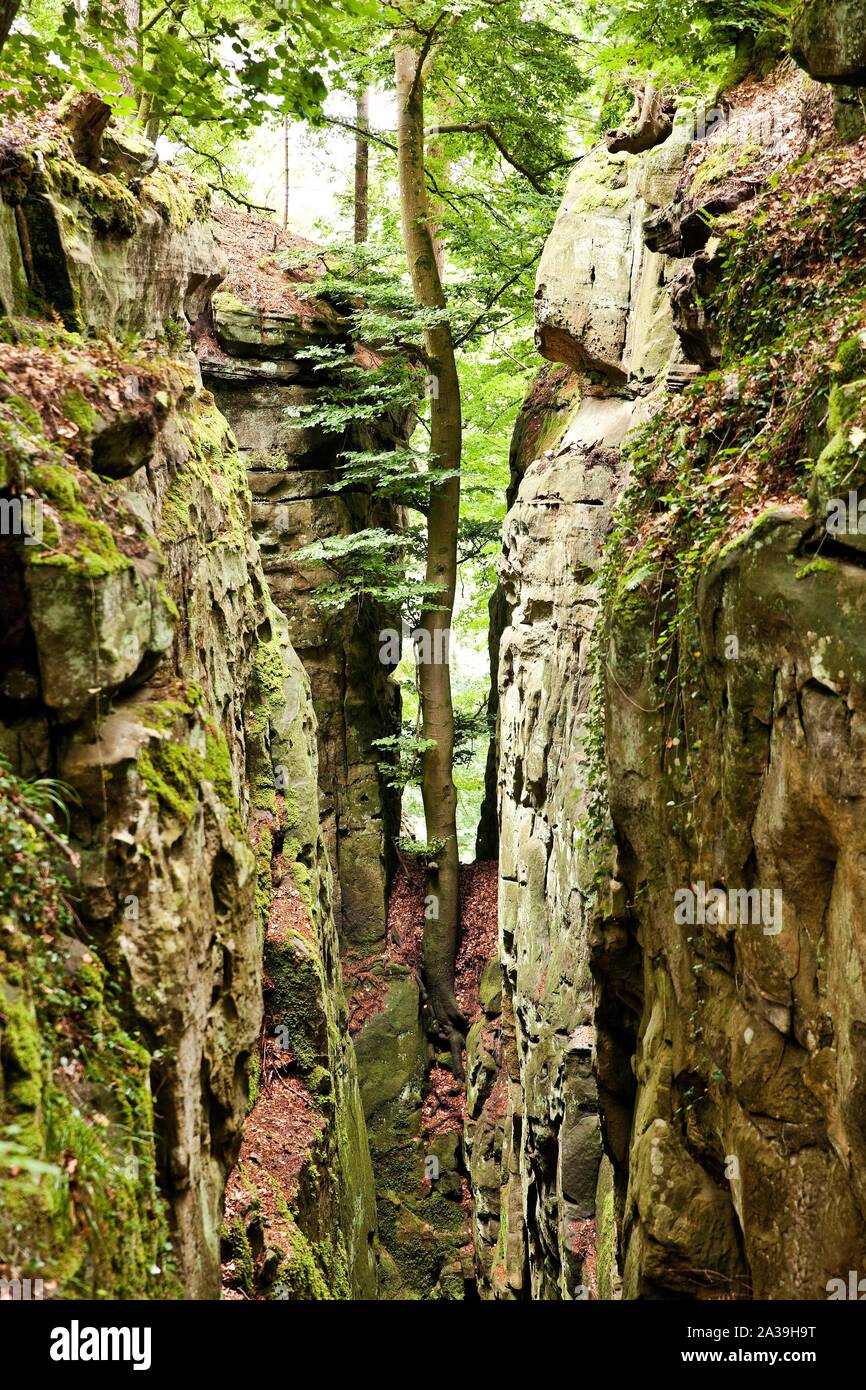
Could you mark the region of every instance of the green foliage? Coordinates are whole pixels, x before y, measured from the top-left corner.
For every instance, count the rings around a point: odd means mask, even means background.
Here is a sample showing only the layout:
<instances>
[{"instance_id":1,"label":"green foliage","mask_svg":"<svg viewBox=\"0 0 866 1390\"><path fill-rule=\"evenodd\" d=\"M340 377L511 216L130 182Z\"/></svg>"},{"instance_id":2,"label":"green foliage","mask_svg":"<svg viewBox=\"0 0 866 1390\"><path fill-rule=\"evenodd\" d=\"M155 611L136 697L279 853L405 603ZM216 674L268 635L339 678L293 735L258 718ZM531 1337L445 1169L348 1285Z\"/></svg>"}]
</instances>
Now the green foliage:
<instances>
[{"instance_id":1,"label":"green foliage","mask_svg":"<svg viewBox=\"0 0 866 1390\"><path fill-rule=\"evenodd\" d=\"M316 604L323 609L341 610L354 601L370 600L393 612L403 606L416 613L425 598L434 606L440 588L423 580L422 558L412 543L414 533L410 531L393 532L375 528L367 528L351 534L328 537L308 545L295 552L295 561L301 565L326 567L336 575L335 580L317 585L314 596Z\"/></svg>"},{"instance_id":2,"label":"green foliage","mask_svg":"<svg viewBox=\"0 0 866 1390\"><path fill-rule=\"evenodd\" d=\"M419 783L421 778L423 754L436 746L436 741L419 737L413 728L405 729L400 735L385 737L374 741L372 746L389 756L378 764L379 771L386 777L388 786L402 790L411 782Z\"/></svg>"},{"instance_id":3,"label":"green foliage","mask_svg":"<svg viewBox=\"0 0 866 1390\"><path fill-rule=\"evenodd\" d=\"M445 840L421 840L406 836L400 836L397 841L398 848L406 855L419 860L432 860L441 852L445 845Z\"/></svg>"},{"instance_id":4,"label":"green foliage","mask_svg":"<svg viewBox=\"0 0 866 1390\"><path fill-rule=\"evenodd\" d=\"M157 1190L149 1054L123 1027L117 989L96 952L79 940L70 886L58 865L60 852L47 832L63 786L50 779L22 780L0 755L0 861L5 867L0 889L0 1034L3 1043L0 1095L0 1253L3 1271L41 1277L58 1287L61 1297L171 1297L177 1294L164 1206Z\"/></svg>"},{"instance_id":5,"label":"green foliage","mask_svg":"<svg viewBox=\"0 0 866 1390\"><path fill-rule=\"evenodd\" d=\"M216 124L224 136L245 133L249 126L272 122L283 110L310 120L320 119L326 87L323 73L335 55L336 22L363 15L369 9L364 0L293 0L278 6L274 0L228 0L218 6L207 0L144 1L138 33L130 34L122 5L90 4L82 21L76 0L44 0L26 8L0 59L0 85L7 107L30 110L62 96L69 87L100 92L121 115L134 116L143 97L150 115L182 132ZM120 70L124 65L136 95L125 94Z\"/></svg>"},{"instance_id":6,"label":"green foliage","mask_svg":"<svg viewBox=\"0 0 866 1390\"><path fill-rule=\"evenodd\" d=\"M707 92L745 73L732 66L737 55L745 66L757 55L778 56L785 48L789 17L795 0L630 0L612 4L610 0L590 0L584 11L584 21L596 42L601 72L616 83L629 75L654 78L655 83ZM612 92L608 87L606 116L625 113L610 111Z\"/></svg>"}]
</instances>

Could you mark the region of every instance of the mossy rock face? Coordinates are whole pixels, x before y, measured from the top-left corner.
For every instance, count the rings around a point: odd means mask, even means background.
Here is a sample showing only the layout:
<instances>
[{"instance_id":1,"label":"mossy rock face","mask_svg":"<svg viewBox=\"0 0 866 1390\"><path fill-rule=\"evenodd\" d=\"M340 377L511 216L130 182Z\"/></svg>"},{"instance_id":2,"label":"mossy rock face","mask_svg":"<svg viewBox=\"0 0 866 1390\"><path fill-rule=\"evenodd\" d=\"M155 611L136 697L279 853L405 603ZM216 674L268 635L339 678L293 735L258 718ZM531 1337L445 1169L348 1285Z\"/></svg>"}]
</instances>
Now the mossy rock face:
<instances>
[{"instance_id":1,"label":"mossy rock face","mask_svg":"<svg viewBox=\"0 0 866 1390\"><path fill-rule=\"evenodd\" d=\"M223 1186L238 1153L251 1092L268 1084L259 1058L264 935L276 979L273 1019L287 1029L317 1121L295 1194L286 1199L286 1240L258 1247L261 1223L255 1211L228 1233L249 1289L281 1283L291 1298L371 1297L375 1292L375 1199L354 1055L347 1031L327 860L319 830L315 715L308 680L272 600L250 525L250 488L233 433L192 369L170 355L185 348L183 325L198 318L223 270L202 192L166 168L146 173L147 154L118 138L106 147L111 172L97 175L74 164L62 143L20 155L0 202L0 294L4 309L51 312L50 320L4 320L0 338L26 377L41 352L66 372L15 393L11 368L1 382L0 483L43 505L43 545L4 536L3 597L21 617L2 694L15 711L0 740L34 775L59 774L70 787L70 834L80 861L73 888L82 939L99 941L74 977L83 983L102 960L118 997L102 1005L92 980L81 1034L95 1067L105 1049L105 1069L80 1096L82 1155L90 1128L115 1144L115 1083L129 1097L118 1122L141 1160L141 1204L135 1180L122 1187L106 1157L104 1201L115 1200L129 1244L108 1251L105 1270L93 1231L70 1206L45 1209L32 1196L42 1161L53 1162L45 1065L29 1013L39 980L24 955L2 979L14 1058L0 1100L16 1110L27 1158L10 1177L9 1211L33 1206L32 1247L49 1252L70 1236L69 1286L107 1296L217 1295ZM109 348L82 335L105 330L163 334L162 343ZM72 990L51 997L63 1030L79 1019ZM33 275L23 303L21 228L28 233ZM293 931L280 933L272 916L288 903ZM154 1115L146 1085L150 1075L161 1099ZM174 1259L179 1283L166 1279Z\"/></svg>"},{"instance_id":2,"label":"mossy rock face","mask_svg":"<svg viewBox=\"0 0 866 1390\"><path fill-rule=\"evenodd\" d=\"M861 87L866 81L866 32L864 28L862 7L857 0L802 0L793 20L792 51L796 60L814 78L820 81Z\"/></svg>"},{"instance_id":3,"label":"mossy rock face","mask_svg":"<svg viewBox=\"0 0 866 1390\"><path fill-rule=\"evenodd\" d=\"M316 776L316 732L308 678L288 639L283 616L269 604L266 634L257 646L245 713L248 778L253 812L253 836L257 843L257 912L264 939L266 983L266 1035L280 1038L280 1057L288 1058L293 1077L302 1085L317 1118L294 1186L279 1186L279 1222L267 1226L268 1250L255 1260L255 1288L269 1298L288 1299L374 1298L376 1274L372 1244L376 1218L372 1174L353 1049L347 1033L336 934L329 899L330 875L320 836ZM260 1165L244 1164L245 1180L257 1194L270 1179ZM267 1073L253 1102L250 1133L256 1134L258 1106L268 1107ZM230 1202L235 1202L239 1172L231 1179Z\"/></svg>"},{"instance_id":4,"label":"mossy rock face","mask_svg":"<svg viewBox=\"0 0 866 1390\"><path fill-rule=\"evenodd\" d=\"M861 954L861 825L850 809L864 797L863 727L866 656L858 614L864 604L860 533L827 534L826 503L853 490L858 512L864 484L862 245L863 192L857 153L827 144L758 187L771 154L728 144L643 232L629 224L651 203L649 159L634 177L630 202L620 204L619 174L588 158L578 166L539 272L537 311L543 350L582 372L582 399L563 437L536 451L516 435L515 497L505 524L501 582L509 610L499 672L500 936L504 978L501 1056L483 1023L470 1032L467 1145L483 1296L553 1298L575 1296L563 1228L591 1218L598 1145L584 1065L597 1068L608 1166L595 1195L601 1298L618 1297L620 1253L626 1297L823 1298L828 1279L864 1263L859 1127L850 1120L861 1047L849 1023L862 1007L848 967ZM700 884L781 891L781 930L757 922L677 923L674 894ZM651 340L657 291L667 278L679 309L671 365L647 355L641 380L628 353L639 325ZM647 254L639 238L683 259L693 243L656 236L691 206L705 258L674 285L668 255ZM784 77L793 112L802 100L827 121L830 95L793 76ZM722 367L701 372L698 308L714 332ZM711 229L696 211L728 182L733 196ZM829 33L854 7L806 5ZM642 390L651 424L633 436ZM751 117L762 113L747 84L738 91ZM631 476L612 526L610 505ZM600 277L593 259L615 246ZM509 1152L510 1132L519 1125L520 1153ZM628 274L613 272L623 247Z\"/></svg>"},{"instance_id":5,"label":"mossy rock face","mask_svg":"<svg viewBox=\"0 0 866 1390\"><path fill-rule=\"evenodd\" d=\"M225 261L208 219L208 192L184 176L163 166L141 179L140 157L121 131L109 135L110 170L96 174L76 161L64 138L39 139L15 149L12 175L3 182L3 207L15 208L25 230L26 248L22 246L16 217L0 216L0 268L0 298L7 313L55 310L69 329L123 331L156 335L171 321L195 322L225 274ZM25 293L17 268L28 259L33 276Z\"/></svg>"},{"instance_id":6,"label":"mossy rock face","mask_svg":"<svg viewBox=\"0 0 866 1390\"><path fill-rule=\"evenodd\" d=\"M29 532L19 552L28 597L29 617L39 663L43 700L64 721L77 719L94 706L95 696L116 690L143 668L153 667L171 644L175 617L162 585L163 555L150 527L140 513L90 471L100 438L107 446L113 433L115 448L128 429L131 441L122 451L133 470L145 456L152 457L157 433L173 398L160 388L161 374L148 361L141 366L159 400L152 408L142 406L138 428L129 420L109 425L105 402L99 410L72 384L87 379L89 394L99 401L98 373L109 369L70 339L68 344L56 343L56 350L68 352L67 365L60 369L55 398L39 409L51 409L51 438L43 414L20 395L8 394L0 409L0 457L6 485L14 485L31 517ZM29 361L36 369L51 357L48 348L0 347L0 369L8 391L12 390ZM176 372L171 385L175 393L185 389Z\"/></svg>"},{"instance_id":7,"label":"mossy rock face","mask_svg":"<svg viewBox=\"0 0 866 1390\"><path fill-rule=\"evenodd\" d=\"M709 660L690 672L693 716L689 719L690 772L706 790L690 824L675 812L682 782L673 755L666 773L632 782L628 769L641 767L658 734L648 714L625 710L630 698L648 708L653 651L616 619L610 659L618 683L608 740L613 811L624 836L642 824L637 852L647 889L641 920L653 920L651 955L667 964L644 974L645 1007L634 1067L638 1088L632 1130L652 1149L658 1120L687 1135L713 1185L712 1206L723 1198L735 1214L746 1259L736 1262L722 1206L712 1217L704 1209L701 1174L691 1172L695 1218L677 1232L656 1226L652 1164L644 1150L639 1168L632 1163L624 1225L624 1297L684 1289L688 1270L701 1269L707 1285L752 1292L759 1297L819 1297L841 1257L856 1263L866 1239L847 1174L822 1148L828 1115L814 1088L816 1073L825 1078L828 1094L845 1095L847 1064L837 1071L824 1046L832 1035L844 1054L850 1045L834 1024L830 981L843 966L809 924L832 913L821 845L856 836L844 808L863 771L846 733L850 708L860 709L866 689L866 649L851 618L862 601L859 566L846 565L838 542L819 565L804 544L821 533L800 508L771 507L707 565L697 591L697 622L683 637L683 651L706 652ZM724 926L676 925L674 891L700 881L737 889L747 884L780 891L782 908L778 927L758 921ZM796 1221L787 1228L786 1249L798 1248L796 1268L781 1257L774 1232L807 1189L824 1213L819 1237ZM625 1061L607 1037L600 1045L603 1086L610 1092ZM806 1002L789 962L806 952L814 963L816 986ZM740 989L723 965L731 932L738 970L746 970L761 996ZM662 1136L656 1168L686 1177L672 1141ZM782 1122L798 1135L797 1153L777 1153L772 1131ZM796 1056L782 1045L792 1025L807 1029L812 1043ZM773 1116L770 1132L751 1142L754 1114ZM828 773L829 765L849 767L844 790ZM696 854L695 844L720 846L709 862ZM736 657L724 651L725 634L737 635ZM785 653L784 696L777 685L781 652ZM802 844L812 845L810 868L803 869ZM795 867L784 847L798 844ZM802 701L804 724L790 712ZM810 1022L792 1024L804 1009Z\"/></svg>"},{"instance_id":8,"label":"mossy rock face","mask_svg":"<svg viewBox=\"0 0 866 1390\"><path fill-rule=\"evenodd\" d=\"M823 524L829 541L857 551L866 549L866 432L866 378L862 374L866 365L862 335L856 335L841 344L837 359L833 366L834 376L829 395L827 430L830 437L815 463L809 497L810 505L818 522Z\"/></svg>"},{"instance_id":9,"label":"mossy rock face","mask_svg":"<svg viewBox=\"0 0 866 1390\"><path fill-rule=\"evenodd\" d=\"M268 313L246 306L228 291L218 291L214 297L214 331L220 345L230 356L257 358L273 361L296 358L298 353L318 342L332 342L340 337L340 321L335 312L324 305L318 306L316 312L302 316L298 313Z\"/></svg>"},{"instance_id":10,"label":"mossy rock face","mask_svg":"<svg viewBox=\"0 0 866 1390\"><path fill-rule=\"evenodd\" d=\"M421 1025L418 985L408 971L395 967L391 974L384 1008L371 1019L357 1038L355 1048L358 1059L364 1108L369 1122L375 1127L377 1113L412 1089L416 1091L420 1102L420 1091L426 1063L426 1043Z\"/></svg>"},{"instance_id":11,"label":"mossy rock face","mask_svg":"<svg viewBox=\"0 0 866 1390\"><path fill-rule=\"evenodd\" d=\"M202 361L203 372L231 424L248 469L253 498L252 521L274 601L285 616L291 640L309 674L318 729L319 776L323 837L333 872L331 902L343 950L373 950L384 942L388 886L395 864L393 844L399 829L399 796L387 784L376 741L398 731L400 692L380 658L381 631L399 627L399 617L368 602L339 614L322 612L314 597L325 571L296 564L293 553L321 535L347 535L369 527L398 528L403 523L390 502L363 490L335 491L340 469L339 452L346 448L390 448L402 437L403 423L390 418L350 430L351 438L306 423L295 411L315 404L319 377L302 351L321 343L338 352L349 351L348 324L326 302L295 298L298 284L287 276L284 304L296 306L281 314L264 311L227 290L214 297L215 329L223 352Z\"/></svg>"},{"instance_id":12,"label":"mossy rock face","mask_svg":"<svg viewBox=\"0 0 866 1390\"><path fill-rule=\"evenodd\" d=\"M143 1064L160 1086L160 1180L171 1197L172 1249L184 1290L192 1296L214 1296L219 1286L218 1232L224 1175L236 1156L247 1096L246 1073L261 1021L261 949L256 917L254 859L246 834L244 707L252 682L253 658L268 612L264 580L247 537L248 491L227 426L184 367L146 350L117 363L106 348L87 346L50 325L21 331L13 324L6 364L53 350L67 372L54 393L50 426L43 399L5 396L1 450L10 479L43 509L41 543L10 546L13 563L3 574L26 621L13 654L15 679L7 681L5 695L41 712L45 736L31 774L59 773L78 795L71 805L71 828L82 863L75 884L76 910L123 988L124 1017L149 1040ZM99 425L113 410L123 416L122 386L137 375L140 402L151 402L146 433L149 466L117 481L97 473ZM197 523L178 538L169 504L180 492ZM153 1131L154 1117L140 1106L128 1120L133 1139ZM82 1098L83 1124L93 1124L89 1113L108 1113L106 1098L93 1092ZM216 1112L223 1118L205 1148L198 1141Z\"/></svg>"},{"instance_id":13,"label":"mossy rock face","mask_svg":"<svg viewBox=\"0 0 866 1390\"><path fill-rule=\"evenodd\" d=\"M14 208L0 199L0 312L10 316L24 313L28 304L28 282L18 234Z\"/></svg>"},{"instance_id":14,"label":"mossy rock face","mask_svg":"<svg viewBox=\"0 0 866 1390\"><path fill-rule=\"evenodd\" d=\"M421 1113L427 1073L427 1045L420 1019L418 983L403 966L382 966L385 978L384 1006L367 1021L355 1040L362 1099L369 1137L377 1202L379 1251L379 1299L464 1298L463 1276L452 1277L457 1253L469 1239L463 1203L461 1133L451 1132L425 1136Z\"/></svg>"},{"instance_id":15,"label":"mossy rock face","mask_svg":"<svg viewBox=\"0 0 866 1390\"><path fill-rule=\"evenodd\" d=\"M617 1235L613 1170L609 1159L605 1156L602 1160L599 1172L596 1200L597 1297L601 1301L612 1301L621 1295L621 1283L618 1272Z\"/></svg>"},{"instance_id":16,"label":"mossy rock face","mask_svg":"<svg viewBox=\"0 0 866 1390\"><path fill-rule=\"evenodd\" d=\"M0 1275L11 1278L41 1278L49 1294L61 1298L171 1298L179 1294L165 1202L158 1193L149 1051L124 1028L122 1000L102 959L71 936L74 926L64 884L51 857L51 846L17 810L11 794L21 794L10 774L0 764L0 852L15 865L12 884L0 893L0 916L5 927L0 952L0 1003L2 1047L0 1082Z\"/></svg>"},{"instance_id":17,"label":"mossy rock face","mask_svg":"<svg viewBox=\"0 0 866 1390\"><path fill-rule=\"evenodd\" d=\"M494 958L486 963L482 970L480 984L480 1003L485 1014L489 1017L494 1017L500 1015L502 1008L502 972L498 959Z\"/></svg>"}]
</instances>

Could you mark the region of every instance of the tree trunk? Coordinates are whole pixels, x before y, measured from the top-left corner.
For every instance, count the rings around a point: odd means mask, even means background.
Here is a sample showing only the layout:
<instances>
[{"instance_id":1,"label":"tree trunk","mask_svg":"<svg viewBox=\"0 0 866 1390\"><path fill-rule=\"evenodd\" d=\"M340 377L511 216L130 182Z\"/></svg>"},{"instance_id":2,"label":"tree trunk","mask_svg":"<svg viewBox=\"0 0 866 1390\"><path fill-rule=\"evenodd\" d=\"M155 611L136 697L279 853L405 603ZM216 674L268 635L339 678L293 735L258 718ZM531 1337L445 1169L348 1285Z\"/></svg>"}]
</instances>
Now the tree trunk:
<instances>
[{"instance_id":1,"label":"tree trunk","mask_svg":"<svg viewBox=\"0 0 866 1390\"><path fill-rule=\"evenodd\" d=\"M161 130L161 119L153 113L153 96L147 92L141 95L138 112L138 121L145 131L146 138L155 145ZM170 37L176 37L180 30L180 26L187 7L185 3L173 12L164 34ZM158 72L159 39L155 38L155 52L149 68L150 73ZM139 60L144 63L145 55L143 49Z\"/></svg>"},{"instance_id":2,"label":"tree trunk","mask_svg":"<svg viewBox=\"0 0 866 1390\"><path fill-rule=\"evenodd\" d=\"M92 28L96 28L104 16L115 16L119 24L119 31L114 39L106 56L119 77L122 91L127 96L134 97L135 93L131 73L132 66L139 60L140 42L138 32L141 25L141 0L95 0L88 10L88 19Z\"/></svg>"},{"instance_id":3,"label":"tree trunk","mask_svg":"<svg viewBox=\"0 0 866 1390\"><path fill-rule=\"evenodd\" d=\"M624 127L607 132L605 138L607 147L610 152L642 153L664 142L672 132L674 107L648 80L636 90L633 109Z\"/></svg>"},{"instance_id":4,"label":"tree trunk","mask_svg":"<svg viewBox=\"0 0 866 1390\"><path fill-rule=\"evenodd\" d=\"M59 107L64 125L69 129L74 154L77 160L89 169L98 170L100 166L102 137L112 115L112 108L94 92L83 92L75 95Z\"/></svg>"},{"instance_id":5,"label":"tree trunk","mask_svg":"<svg viewBox=\"0 0 866 1390\"><path fill-rule=\"evenodd\" d=\"M451 1050L455 1075L461 1075L461 1033L466 1028L455 997L454 972L459 926L459 855L456 828L457 797L453 779L454 724L448 653L448 644L456 585L460 480L457 476L431 488L428 516L427 582L439 586L435 607L424 608L419 625L421 636L418 669L423 738L436 744L423 754L422 792L428 841L436 843L435 858L428 865L428 904L423 951L428 1005ZM419 53L398 41L395 58L397 106L397 158L403 235L416 304L423 308L444 308L445 298L437 263L425 185L423 72L419 70ZM431 366L431 452L438 468L456 470L460 467L462 435L460 390L450 325L440 324L424 335Z\"/></svg>"},{"instance_id":6,"label":"tree trunk","mask_svg":"<svg viewBox=\"0 0 866 1390\"><path fill-rule=\"evenodd\" d=\"M289 217L290 185L290 136L289 117L285 115L283 125L283 164L284 186L283 217L282 221L284 229L288 229Z\"/></svg>"},{"instance_id":7,"label":"tree trunk","mask_svg":"<svg viewBox=\"0 0 866 1390\"><path fill-rule=\"evenodd\" d=\"M433 172L435 185L442 187L447 185L450 174L449 162L445 159L441 137L432 131L438 131L439 126L445 124L450 113L451 99L449 93L440 95L435 112L435 126L427 131L427 170ZM444 216L441 200L428 191L428 204L431 210L430 228L440 278L444 277L445 263L445 250L442 235Z\"/></svg>"},{"instance_id":8,"label":"tree trunk","mask_svg":"<svg viewBox=\"0 0 866 1390\"><path fill-rule=\"evenodd\" d=\"M369 143L362 134L356 134L355 147L354 191L354 243L365 243L368 237L369 152ZM355 125L362 131L369 130L369 89L365 88L357 97Z\"/></svg>"},{"instance_id":9,"label":"tree trunk","mask_svg":"<svg viewBox=\"0 0 866 1390\"><path fill-rule=\"evenodd\" d=\"M0 0L0 51L1 53L21 4L21 0Z\"/></svg>"}]
</instances>

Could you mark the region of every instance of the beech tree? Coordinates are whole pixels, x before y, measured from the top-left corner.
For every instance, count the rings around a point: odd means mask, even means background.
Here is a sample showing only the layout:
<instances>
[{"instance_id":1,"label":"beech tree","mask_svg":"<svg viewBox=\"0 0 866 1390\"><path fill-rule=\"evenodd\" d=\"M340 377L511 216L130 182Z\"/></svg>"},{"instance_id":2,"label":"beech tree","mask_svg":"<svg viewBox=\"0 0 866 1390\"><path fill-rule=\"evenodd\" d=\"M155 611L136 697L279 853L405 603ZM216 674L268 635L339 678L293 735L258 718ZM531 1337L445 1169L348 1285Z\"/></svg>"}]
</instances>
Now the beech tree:
<instances>
[{"instance_id":1,"label":"beech tree","mask_svg":"<svg viewBox=\"0 0 866 1390\"><path fill-rule=\"evenodd\" d=\"M21 4L21 0L0 0L0 51L2 51Z\"/></svg>"},{"instance_id":2,"label":"beech tree","mask_svg":"<svg viewBox=\"0 0 866 1390\"><path fill-rule=\"evenodd\" d=\"M455 715L448 651L460 557L487 540L483 524L469 539L461 525L462 405L458 348L495 325L516 285L525 294L537 251L506 271L522 238L516 227L506 246L502 236L525 194L545 207L544 232L553 218L561 176L572 161L566 150L566 119L586 81L577 62L577 40L565 29L527 16L518 0L463 0L460 4L440 5L421 2L365 21L350 43L354 58L347 63L345 90L356 90L361 79L391 86L396 102L396 130L371 130L359 111L353 121L331 118L395 157L403 246L417 314L423 326L423 360L429 384L429 467L425 473L427 495L419 505L425 521L424 581L414 589L422 599L414 640L420 713L417 747L426 832L423 848L427 877L423 958L426 999L436 1030L449 1046L454 1074L461 1074L463 1019L455 995L455 967L459 927L459 855L454 775ZM374 539L363 533L329 553L334 561L356 557L355 583L360 589ZM448 244L463 263L460 286L448 287ZM470 311L464 273L468 260L478 277Z\"/></svg>"},{"instance_id":3,"label":"beech tree","mask_svg":"<svg viewBox=\"0 0 866 1390\"><path fill-rule=\"evenodd\" d=\"M86 6L75 0L40 0L39 6L0 0L0 83L7 109L38 108L68 92L69 86L96 92L123 116L139 116L153 131L170 129L174 139L194 130L200 135L218 131L221 140L282 119L286 112L294 119L319 120L326 89L323 71L336 58L336 23L364 11L364 0L220 0L91 0Z\"/></svg>"},{"instance_id":4,"label":"beech tree","mask_svg":"<svg viewBox=\"0 0 866 1390\"><path fill-rule=\"evenodd\" d=\"M355 142L354 189L354 241L361 244L367 240L369 225L369 144L366 133L369 127L369 88L365 85L356 98L355 122L357 127Z\"/></svg>"},{"instance_id":5,"label":"beech tree","mask_svg":"<svg viewBox=\"0 0 866 1390\"><path fill-rule=\"evenodd\" d=\"M451 1051L455 1073L460 1072L461 1035L465 1025L453 990L459 919L459 855L456 821L456 793L453 777L454 720L447 635L450 629L456 589L462 434L460 388L451 326L445 319L424 332L431 381L430 448L438 466L451 475L431 486L427 520L426 582L435 588L434 600L423 609L419 628L430 637L417 660L423 735L427 746L423 754L422 791L428 840L435 847L428 868L428 904L423 941L425 979L429 1005ZM411 31L398 33L395 49L397 116L397 159L403 239L416 302L420 309L443 310L446 305L427 200L424 148L424 91L427 66L432 56L430 43L413 44Z\"/></svg>"}]
</instances>

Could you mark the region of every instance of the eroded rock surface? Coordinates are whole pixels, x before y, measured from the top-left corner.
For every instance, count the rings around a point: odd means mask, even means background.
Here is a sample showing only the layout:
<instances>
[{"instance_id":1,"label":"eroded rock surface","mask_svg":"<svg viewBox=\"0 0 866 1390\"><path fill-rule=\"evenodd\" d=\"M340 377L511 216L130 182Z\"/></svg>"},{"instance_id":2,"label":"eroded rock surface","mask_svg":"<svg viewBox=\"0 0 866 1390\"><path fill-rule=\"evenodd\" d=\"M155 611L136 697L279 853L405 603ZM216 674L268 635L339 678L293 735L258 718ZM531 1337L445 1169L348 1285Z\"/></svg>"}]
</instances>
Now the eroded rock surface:
<instances>
[{"instance_id":1,"label":"eroded rock surface","mask_svg":"<svg viewBox=\"0 0 866 1390\"><path fill-rule=\"evenodd\" d=\"M236 434L253 496L252 523L274 601L287 618L292 641L310 677L318 726L322 829L334 873L334 911L342 941L354 949L369 950L383 942L399 808L377 767L382 755L372 746L376 739L392 735L399 724L399 692L380 659L381 631L395 629L396 618L367 604L341 612L321 611L312 598L316 586L334 579L328 569L298 564L293 553L323 537L348 535L367 527L393 528L401 522L396 508L364 491L334 489L340 478L338 453L350 447L372 447L372 443L335 436L292 415L293 410L316 403L317 378L304 354L317 344L338 345L346 341L345 323L328 304L298 298L285 274L280 285L247 273L248 239L259 237L256 253L273 249L274 224L249 218L240 247L230 214L223 213L220 225L235 265L230 280L247 298L221 292L214 301L214 342L200 350L204 372ZM374 447L389 448L403 427L400 421L381 421Z\"/></svg>"},{"instance_id":2,"label":"eroded rock surface","mask_svg":"<svg viewBox=\"0 0 866 1390\"><path fill-rule=\"evenodd\" d=\"M543 375L525 404L513 458L514 500L506 519L500 575L507 617L499 649L500 944L506 985L498 1072L478 1054L475 1065L485 1067L491 1099L473 1141L478 1181L488 1194L484 1238L489 1254L488 1291L503 1297L566 1298L585 1296L601 1155L595 1086L591 1066L593 1019L587 908L590 875L583 838L588 786L587 719L592 678L588 654L597 605L595 582L614 500L622 484L618 446L646 412L645 393L680 355L667 290L676 262L645 247L641 222L675 188L686 145L679 139L641 158L597 150L580 163L571 177L562 210L539 267L536 314L541 352L568 366Z\"/></svg>"},{"instance_id":3,"label":"eroded rock surface","mask_svg":"<svg viewBox=\"0 0 866 1390\"><path fill-rule=\"evenodd\" d=\"M353 1051L346 1029L326 858L319 831L315 723L309 684L270 593L251 522L251 500L243 458L179 333L200 317L225 270L202 194L166 169L137 179L134 160L123 174L92 175L51 142L10 152L4 168L0 294L9 313L56 310L70 329L126 328L160 336L132 349L71 336L54 321L8 317L0 354L0 487L5 504L25 498L39 522L29 536L6 524L0 543L0 592L11 625L0 663L0 749L24 777L59 776L68 787L75 929L60 898L45 906L58 936L41 927L27 940L11 921L2 952L2 1119L22 1135L22 1160L4 1174L1 1261L16 1275L46 1275L60 1291L94 1296L218 1296L223 1190L258 1081L262 1046L262 937L278 935L305 987L272 1016L294 1009L292 1047L316 1113L316 1153L324 1166L313 1201L304 1206L295 1184L283 1197L295 1204L283 1262L294 1297L316 1279L347 1297L371 1292L375 1211ZM297 942L279 923L289 887L297 899ZM32 1175L32 1160L63 1165L56 1190ZM330 1230L330 1249L319 1244L323 1223ZM59 973L46 995L44 971Z\"/></svg>"},{"instance_id":4,"label":"eroded rock surface","mask_svg":"<svg viewBox=\"0 0 866 1390\"><path fill-rule=\"evenodd\" d=\"M860 708L864 656L851 632L861 605L860 538L852 529L828 542L822 524L859 438L862 361L853 339L835 348L822 321L815 334L830 343L818 394L829 390L829 410L805 408L777 448L816 460L814 475L762 479L755 512L726 536L723 505L708 539L690 541L699 573L693 600L684 582L654 572L653 517L672 507L670 523L700 495L700 446L676 463L674 426L660 448L655 489L642 477L630 486L629 468L644 466L636 426L653 419L692 429L687 400L674 416L675 393L721 363L729 375L711 377L720 411L737 413L754 364L738 370L746 318L768 371L784 370L770 344L800 300L788 281L787 298L768 308L773 274L762 278L758 228L770 225L782 251L791 215L761 201L773 172L808 150L829 186L827 213L797 246L797 273L806 276L810 243L843 226L858 155L833 148L829 99L795 76L734 93L729 128L693 148L676 133L643 160L594 152L576 167L538 275L538 341L543 355L568 365L572 384L547 377L527 401L517 438L528 440L505 529L501 576L507 612L499 653L500 937L505 981L500 1028L470 1038L469 1171L476 1191L476 1241L485 1297L823 1298L829 1280L864 1262L864 1231L858 1155L860 831L854 825L863 783ZM779 888L785 926L765 931L760 924L695 926L674 919L678 890ZM625 493L627 521L614 543L628 556L638 531L647 537L628 570L612 574L606 557L613 503ZM671 653L664 607L674 593L686 615ZM677 468L694 468L697 488L673 505ZM771 143L743 135L773 115ZM548 424L533 432L525 426L542 401ZM733 288L730 243L741 249Z\"/></svg>"}]
</instances>

